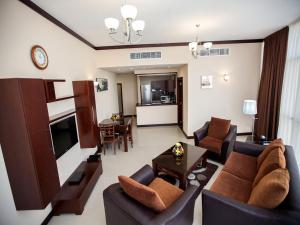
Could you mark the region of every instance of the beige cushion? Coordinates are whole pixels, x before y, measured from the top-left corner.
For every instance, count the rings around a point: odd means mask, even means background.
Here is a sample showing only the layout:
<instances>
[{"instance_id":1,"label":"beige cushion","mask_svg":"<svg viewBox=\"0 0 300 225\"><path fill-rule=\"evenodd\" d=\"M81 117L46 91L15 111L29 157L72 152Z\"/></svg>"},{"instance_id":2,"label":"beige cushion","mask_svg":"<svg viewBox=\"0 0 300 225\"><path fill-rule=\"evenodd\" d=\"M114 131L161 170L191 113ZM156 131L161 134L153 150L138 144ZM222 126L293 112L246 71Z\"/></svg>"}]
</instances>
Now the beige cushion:
<instances>
[{"instance_id":1,"label":"beige cushion","mask_svg":"<svg viewBox=\"0 0 300 225\"><path fill-rule=\"evenodd\" d=\"M275 148L277 149L274 149L270 152L262 163L258 170L258 171L253 183L253 187L266 175L272 171L279 168L286 168L286 161L283 152L279 148Z\"/></svg>"},{"instance_id":2,"label":"beige cushion","mask_svg":"<svg viewBox=\"0 0 300 225\"><path fill-rule=\"evenodd\" d=\"M240 178L229 173L225 171L221 171L220 175L218 176L216 180L213 184L210 190L214 192L229 198L246 203L247 203L248 200L252 190L252 183L246 180Z\"/></svg>"},{"instance_id":3,"label":"beige cushion","mask_svg":"<svg viewBox=\"0 0 300 225\"><path fill-rule=\"evenodd\" d=\"M166 209L166 207L162 200L156 191L149 187L139 183L131 178L124 176L119 176L118 178L121 186L126 194L142 204L158 212L161 212Z\"/></svg>"},{"instance_id":4,"label":"beige cushion","mask_svg":"<svg viewBox=\"0 0 300 225\"><path fill-rule=\"evenodd\" d=\"M182 190L175 186L167 182L160 178L156 178L149 184L148 188L149 187L156 191L163 202L167 208L173 204L183 193L183 190Z\"/></svg>"},{"instance_id":5,"label":"beige cushion","mask_svg":"<svg viewBox=\"0 0 300 225\"><path fill-rule=\"evenodd\" d=\"M255 205L261 207L273 209L282 203L286 197L289 191L289 183L290 179L289 174L287 169L276 169L262 178L259 182L253 189L250 196L248 203L252 205Z\"/></svg>"},{"instance_id":6,"label":"beige cushion","mask_svg":"<svg viewBox=\"0 0 300 225\"><path fill-rule=\"evenodd\" d=\"M208 135L206 135L220 140L224 140L226 137L229 131L230 127L230 120L221 119L219 118L211 117L211 122L210 120L208 131Z\"/></svg>"},{"instance_id":7,"label":"beige cushion","mask_svg":"<svg viewBox=\"0 0 300 225\"><path fill-rule=\"evenodd\" d=\"M232 174L240 178L244 179L248 181L253 182L254 179L256 175L257 171L256 167L257 159L256 157L250 156L236 152L231 152L223 168L223 170Z\"/></svg>"},{"instance_id":8,"label":"beige cushion","mask_svg":"<svg viewBox=\"0 0 300 225\"><path fill-rule=\"evenodd\" d=\"M282 141L282 139L277 139L273 141L263 150L263 152L258 156L257 161L257 168L258 170L260 166L264 160L271 151L275 149L280 148L280 151L281 149L284 154L285 148L285 147Z\"/></svg>"},{"instance_id":9,"label":"beige cushion","mask_svg":"<svg viewBox=\"0 0 300 225\"><path fill-rule=\"evenodd\" d=\"M199 143L200 148L201 147L209 150L220 155L221 153L221 152L223 141L209 136L204 137Z\"/></svg>"}]
</instances>

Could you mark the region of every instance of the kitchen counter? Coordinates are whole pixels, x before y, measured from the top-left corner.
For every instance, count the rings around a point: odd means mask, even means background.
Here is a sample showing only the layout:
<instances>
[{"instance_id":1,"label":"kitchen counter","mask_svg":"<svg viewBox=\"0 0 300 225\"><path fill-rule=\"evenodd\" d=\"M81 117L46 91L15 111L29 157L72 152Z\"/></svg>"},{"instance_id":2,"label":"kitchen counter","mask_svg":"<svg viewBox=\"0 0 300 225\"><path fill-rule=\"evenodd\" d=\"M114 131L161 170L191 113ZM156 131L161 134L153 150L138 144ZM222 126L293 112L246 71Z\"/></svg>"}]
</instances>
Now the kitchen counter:
<instances>
[{"instance_id":1,"label":"kitchen counter","mask_svg":"<svg viewBox=\"0 0 300 225\"><path fill-rule=\"evenodd\" d=\"M137 126L141 126L168 125L174 125L178 123L177 114L177 104L171 103L166 103L164 104L148 104L144 105L140 104L137 104L136 110L137 120Z\"/></svg>"},{"instance_id":2,"label":"kitchen counter","mask_svg":"<svg viewBox=\"0 0 300 225\"><path fill-rule=\"evenodd\" d=\"M146 106L165 106L174 105L178 105L175 103L159 103L145 104L137 103L136 106L139 107L143 106L141 107Z\"/></svg>"}]
</instances>

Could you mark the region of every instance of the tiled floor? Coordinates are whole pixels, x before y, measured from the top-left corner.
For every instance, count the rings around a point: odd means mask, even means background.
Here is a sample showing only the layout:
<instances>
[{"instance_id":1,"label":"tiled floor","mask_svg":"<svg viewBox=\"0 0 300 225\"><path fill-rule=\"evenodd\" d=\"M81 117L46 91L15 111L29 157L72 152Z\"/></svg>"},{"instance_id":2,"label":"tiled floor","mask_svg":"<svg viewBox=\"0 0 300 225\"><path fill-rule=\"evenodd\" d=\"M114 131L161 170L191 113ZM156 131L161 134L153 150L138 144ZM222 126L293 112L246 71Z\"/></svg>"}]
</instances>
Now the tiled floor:
<instances>
[{"instance_id":1,"label":"tiled floor","mask_svg":"<svg viewBox=\"0 0 300 225\"><path fill-rule=\"evenodd\" d=\"M146 164L151 165L151 160L176 142L181 141L193 144L193 140L186 139L181 130L176 126L171 126L167 127L153 127L133 128L134 144L134 148L129 147L129 152L124 153L122 146L115 156L110 148L103 157L102 155L103 172L86 205L83 214L79 216L77 215L66 215L56 216L52 218L49 224L54 225L105 225L105 217L102 193L105 188L114 183L117 182L117 175L125 175L129 176ZM195 207L194 225L200 225L202 213L201 206L201 194L197 199ZM207 185L208 188L213 182L220 171L222 167L220 164L219 168Z\"/></svg>"}]
</instances>

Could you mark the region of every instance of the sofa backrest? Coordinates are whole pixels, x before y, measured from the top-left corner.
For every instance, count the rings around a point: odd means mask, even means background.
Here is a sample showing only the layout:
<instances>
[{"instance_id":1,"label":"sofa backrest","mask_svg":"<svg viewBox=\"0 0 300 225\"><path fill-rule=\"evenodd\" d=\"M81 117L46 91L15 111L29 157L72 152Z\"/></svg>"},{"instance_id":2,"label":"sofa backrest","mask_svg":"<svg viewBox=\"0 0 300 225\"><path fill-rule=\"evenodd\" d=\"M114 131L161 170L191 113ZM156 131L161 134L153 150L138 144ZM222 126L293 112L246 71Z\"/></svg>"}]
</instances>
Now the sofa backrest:
<instances>
[{"instance_id":1,"label":"sofa backrest","mask_svg":"<svg viewBox=\"0 0 300 225\"><path fill-rule=\"evenodd\" d=\"M299 171L293 148L290 146L285 146L286 150L285 149L286 166L289 172L290 178L290 183L289 192L287 196L283 202L276 208L280 209L291 210L300 212L300 180Z\"/></svg>"}]
</instances>

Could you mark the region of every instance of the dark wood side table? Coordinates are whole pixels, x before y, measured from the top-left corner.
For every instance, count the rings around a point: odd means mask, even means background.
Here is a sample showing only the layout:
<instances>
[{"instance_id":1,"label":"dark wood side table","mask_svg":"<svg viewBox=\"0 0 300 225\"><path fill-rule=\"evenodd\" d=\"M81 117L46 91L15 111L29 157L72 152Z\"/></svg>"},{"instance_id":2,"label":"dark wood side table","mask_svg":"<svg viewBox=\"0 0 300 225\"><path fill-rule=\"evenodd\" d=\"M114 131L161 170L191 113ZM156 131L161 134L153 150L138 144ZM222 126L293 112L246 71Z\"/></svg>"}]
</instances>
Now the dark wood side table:
<instances>
[{"instance_id":1,"label":"dark wood side table","mask_svg":"<svg viewBox=\"0 0 300 225\"><path fill-rule=\"evenodd\" d=\"M169 175L179 179L180 183L179 187L184 190L186 189L187 185L187 176L196 168L198 164L202 164L202 168L207 166L207 150L203 148L191 145L185 143L181 143L184 149L184 155L180 158L176 158L172 153L173 146L152 160L152 164L155 175L157 176L159 172L163 172Z\"/></svg>"},{"instance_id":2,"label":"dark wood side table","mask_svg":"<svg viewBox=\"0 0 300 225\"><path fill-rule=\"evenodd\" d=\"M247 136L247 137L245 142L250 143L262 145L268 145L271 141L272 140L265 139L263 140L256 136L252 137L252 135L251 135Z\"/></svg>"}]
</instances>

